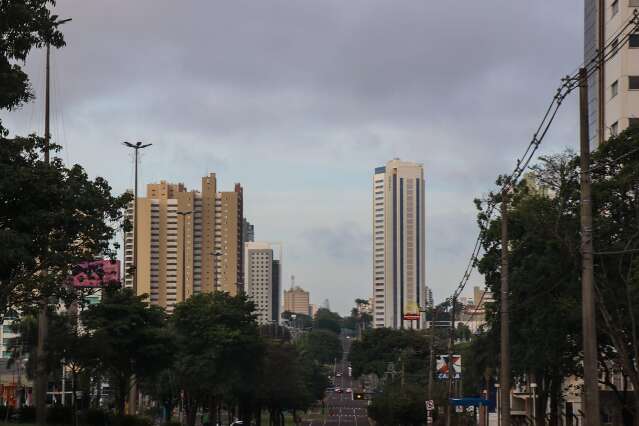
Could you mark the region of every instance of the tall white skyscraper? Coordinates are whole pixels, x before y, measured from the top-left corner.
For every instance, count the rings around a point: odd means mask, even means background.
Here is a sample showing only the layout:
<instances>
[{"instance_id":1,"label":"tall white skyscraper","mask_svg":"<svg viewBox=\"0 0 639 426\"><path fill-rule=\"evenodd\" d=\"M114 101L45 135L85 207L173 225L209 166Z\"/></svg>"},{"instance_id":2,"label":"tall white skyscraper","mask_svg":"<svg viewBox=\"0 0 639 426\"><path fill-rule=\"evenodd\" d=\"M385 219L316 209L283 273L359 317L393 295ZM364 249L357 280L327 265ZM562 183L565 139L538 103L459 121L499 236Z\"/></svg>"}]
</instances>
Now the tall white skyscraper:
<instances>
[{"instance_id":1,"label":"tall white skyscraper","mask_svg":"<svg viewBox=\"0 0 639 426\"><path fill-rule=\"evenodd\" d=\"M375 327L407 328L421 328L423 322L404 320L405 315L419 314L419 308L426 306L425 275L425 210L423 165L394 159L381 167L376 167L373 179L373 295L374 323Z\"/></svg>"},{"instance_id":2,"label":"tall white skyscraper","mask_svg":"<svg viewBox=\"0 0 639 426\"><path fill-rule=\"evenodd\" d=\"M631 34L628 41L621 45L625 35L619 36L619 32L632 17L635 10L639 5L639 0L585 0L584 43L584 59L586 63L596 58L598 51L610 52L614 47L619 47L618 52L607 61L601 70L592 74L588 79L589 117L589 126L592 148L629 127L639 127L639 34Z\"/></svg>"}]
</instances>

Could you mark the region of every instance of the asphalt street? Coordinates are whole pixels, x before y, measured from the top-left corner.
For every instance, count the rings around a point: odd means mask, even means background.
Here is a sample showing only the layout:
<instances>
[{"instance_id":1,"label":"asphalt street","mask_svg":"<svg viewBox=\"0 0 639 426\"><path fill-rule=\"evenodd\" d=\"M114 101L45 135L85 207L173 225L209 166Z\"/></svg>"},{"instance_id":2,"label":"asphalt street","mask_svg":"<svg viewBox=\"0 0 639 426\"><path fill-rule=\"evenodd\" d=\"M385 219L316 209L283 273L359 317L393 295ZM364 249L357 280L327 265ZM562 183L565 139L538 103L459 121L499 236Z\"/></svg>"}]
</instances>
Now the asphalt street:
<instances>
[{"instance_id":1,"label":"asphalt street","mask_svg":"<svg viewBox=\"0 0 639 426\"><path fill-rule=\"evenodd\" d=\"M341 393L329 391L325 398L325 414L324 419L310 420L304 420L303 425L315 426L324 425L347 425L370 426L371 424L367 416L367 405L368 401L362 400L353 400L353 393L346 393L346 389L350 388L356 391L361 389L360 383L348 375L348 353L352 342L348 339L342 339L343 351L343 359L336 364L336 371L341 373L341 377L335 377L335 385L345 391Z\"/></svg>"}]
</instances>

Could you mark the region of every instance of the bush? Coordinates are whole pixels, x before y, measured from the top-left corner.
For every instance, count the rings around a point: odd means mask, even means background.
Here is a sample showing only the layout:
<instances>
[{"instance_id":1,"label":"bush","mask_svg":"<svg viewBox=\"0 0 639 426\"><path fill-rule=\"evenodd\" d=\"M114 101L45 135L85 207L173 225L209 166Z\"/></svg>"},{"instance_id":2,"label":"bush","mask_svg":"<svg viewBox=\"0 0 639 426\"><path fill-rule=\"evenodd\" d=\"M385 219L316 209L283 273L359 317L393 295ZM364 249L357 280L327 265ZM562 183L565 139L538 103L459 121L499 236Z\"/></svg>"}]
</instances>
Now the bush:
<instances>
[{"instance_id":1,"label":"bush","mask_svg":"<svg viewBox=\"0 0 639 426\"><path fill-rule=\"evenodd\" d=\"M84 422L87 426L104 426L109 424L109 420L110 414L106 411L102 409L94 408L86 410Z\"/></svg>"},{"instance_id":2,"label":"bush","mask_svg":"<svg viewBox=\"0 0 639 426\"><path fill-rule=\"evenodd\" d=\"M19 421L22 423L34 423L36 418L36 411L34 406L22 406L18 411Z\"/></svg>"},{"instance_id":3,"label":"bush","mask_svg":"<svg viewBox=\"0 0 639 426\"><path fill-rule=\"evenodd\" d=\"M122 417L119 426L153 426L153 422L151 418L147 417L130 415L126 415Z\"/></svg>"},{"instance_id":4,"label":"bush","mask_svg":"<svg viewBox=\"0 0 639 426\"><path fill-rule=\"evenodd\" d=\"M71 407L67 407L59 405L53 405L47 409L47 417L46 419L47 423L60 425L69 424L73 424L73 410Z\"/></svg>"},{"instance_id":5,"label":"bush","mask_svg":"<svg viewBox=\"0 0 639 426\"><path fill-rule=\"evenodd\" d=\"M178 421L173 420L171 421L166 422L161 426L182 426L182 424Z\"/></svg>"}]
</instances>

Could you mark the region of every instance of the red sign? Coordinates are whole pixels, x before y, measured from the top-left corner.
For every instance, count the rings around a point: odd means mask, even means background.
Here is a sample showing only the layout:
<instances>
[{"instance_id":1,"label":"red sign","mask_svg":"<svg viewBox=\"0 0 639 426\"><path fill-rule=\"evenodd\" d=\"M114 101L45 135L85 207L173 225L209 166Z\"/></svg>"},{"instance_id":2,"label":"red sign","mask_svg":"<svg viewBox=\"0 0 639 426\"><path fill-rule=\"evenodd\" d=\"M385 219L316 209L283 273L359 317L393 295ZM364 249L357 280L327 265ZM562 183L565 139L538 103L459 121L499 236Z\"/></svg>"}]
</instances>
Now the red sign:
<instances>
[{"instance_id":1,"label":"red sign","mask_svg":"<svg viewBox=\"0 0 639 426\"><path fill-rule=\"evenodd\" d=\"M420 314L418 313L406 313L408 314L404 314L404 320L408 321L419 320L420 318Z\"/></svg>"}]
</instances>

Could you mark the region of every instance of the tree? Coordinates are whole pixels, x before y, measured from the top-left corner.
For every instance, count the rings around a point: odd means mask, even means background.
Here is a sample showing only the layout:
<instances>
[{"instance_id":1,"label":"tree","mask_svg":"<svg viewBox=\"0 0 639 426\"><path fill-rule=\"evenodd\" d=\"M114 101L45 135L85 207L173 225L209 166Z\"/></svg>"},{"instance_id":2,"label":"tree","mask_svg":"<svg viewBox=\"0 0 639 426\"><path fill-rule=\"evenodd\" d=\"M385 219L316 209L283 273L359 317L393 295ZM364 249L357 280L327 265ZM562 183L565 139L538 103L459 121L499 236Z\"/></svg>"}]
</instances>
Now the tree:
<instances>
[{"instance_id":1,"label":"tree","mask_svg":"<svg viewBox=\"0 0 639 426\"><path fill-rule=\"evenodd\" d=\"M114 389L117 414L123 417L126 399L130 391L133 377L140 381L145 381L157 375L171 364L175 352L173 340L167 329L166 315L161 307L150 306L146 301L146 295L136 296L131 289L112 286L104 288L102 302L91 306L81 314L81 320L90 338L89 344L93 348L100 371L108 377Z\"/></svg>"},{"instance_id":2,"label":"tree","mask_svg":"<svg viewBox=\"0 0 639 426\"><path fill-rule=\"evenodd\" d=\"M243 295L234 296L221 292L195 295L175 307L172 322L176 335L178 351L174 368L178 385L183 390L188 426L194 426L198 408L208 408L212 424L216 424L216 413L222 397L226 397L228 403L239 406L239 417L246 421L250 421L252 408L249 403L254 399L258 372L263 354L263 342L260 338L254 314L254 304Z\"/></svg>"},{"instance_id":3,"label":"tree","mask_svg":"<svg viewBox=\"0 0 639 426\"><path fill-rule=\"evenodd\" d=\"M336 313L324 308L320 308L317 312L314 318L313 323L313 327L316 329L323 329L331 331L337 334L341 332L342 319L339 314Z\"/></svg>"},{"instance_id":4,"label":"tree","mask_svg":"<svg viewBox=\"0 0 639 426\"><path fill-rule=\"evenodd\" d=\"M331 331L319 329L320 330L313 330L303 335L298 344L301 350L311 359L316 361L321 364L332 364L336 359L341 357L341 343L338 337Z\"/></svg>"},{"instance_id":5,"label":"tree","mask_svg":"<svg viewBox=\"0 0 639 426\"><path fill-rule=\"evenodd\" d=\"M557 424L559 417L559 404L564 378L578 373L580 338L580 262L579 257L578 182L574 164L574 153L568 153L542 158L531 174L515 188L510 196L509 213L509 256L511 355L513 373L519 377L529 377L538 384L538 408L544 407L549 397L551 408L551 424ZM488 311L488 321L492 329L499 330L500 277L501 273L501 218L493 218L485 225L483 242L484 254L478 263L478 269L485 277L486 284L495 296L496 306ZM498 194L489 196L494 204L502 201ZM498 353L499 340L495 338L492 353ZM482 210L479 217L482 225L486 216ZM481 376L483 371L474 373Z\"/></svg>"},{"instance_id":6,"label":"tree","mask_svg":"<svg viewBox=\"0 0 639 426\"><path fill-rule=\"evenodd\" d=\"M0 76L0 109L12 110L33 99L33 95L28 77L19 64L25 61L32 48L40 48L47 42L54 47L63 47L64 39L62 35L57 29L57 16L51 14L48 5L55 6L55 0L10 0L0 3ZM0 119L0 136L5 137L8 132L3 126Z\"/></svg>"},{"instance_id":7,"label":"tree","mask_svg":"<svg viewBox=\"0 0 639 426\"><path fill-rule=\"evenodd\" d=\"M313 325L313 318L309 315L291 312L292 311L284 311L281 315L283 319L287 320L292 327L303 329L310 329Z\"/></svg>"},{"instance_id":8,"label":"tree","mask_svg":"<svg viewBox=\"0 0 639 426\"><path fill-rule=\"evenodd\" d=\"M369 411L369 415L377 424L392 425L419 426L425 424L426 420L426 412L424 406L424 387L413 384L406 384L394 383L385 387L384 392L377 394L373 399Z\"/></svg>"},{"instance_id":9,"label":"tree","mask_svg":"<svg viewBox=\"0 0 639 426\"><path fill-rule=\"evenodd\" d=\"M313 389L308 385L309 373L311 377L316 378L313 370L309 370L307 365L305 366L300 354L293 344L277 341L272 341L267 344L263 367L258 389L258 408L266 407L270 413L271 423L275 426L284 425L283 412L287 410L306 410L314 400ZM287 374L282 374L283 370Z\"/></svg>"}]
</instances>

